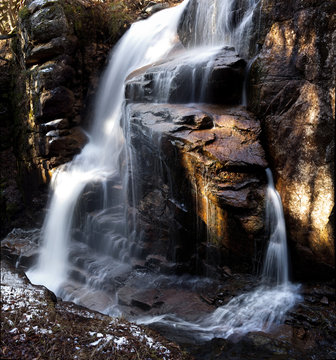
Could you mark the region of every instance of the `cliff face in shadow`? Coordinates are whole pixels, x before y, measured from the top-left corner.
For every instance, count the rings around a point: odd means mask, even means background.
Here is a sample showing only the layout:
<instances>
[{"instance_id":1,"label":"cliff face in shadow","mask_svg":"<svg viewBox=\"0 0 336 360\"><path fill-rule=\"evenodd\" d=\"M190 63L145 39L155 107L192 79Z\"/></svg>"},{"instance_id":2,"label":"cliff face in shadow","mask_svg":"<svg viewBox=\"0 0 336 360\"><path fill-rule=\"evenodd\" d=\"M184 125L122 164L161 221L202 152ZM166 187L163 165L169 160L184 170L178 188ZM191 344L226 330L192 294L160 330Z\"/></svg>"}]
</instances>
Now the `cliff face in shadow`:
<instances>
[{"instance_id":1,"label":"cliff face in shadow","mask_svg":"<svg viewBox=\"0 0 336 360\"><path fill-rule=\"evenodd\" d=\"M10 39L1 39L1 57L6 59L0 61L1 73L0 84L2 91L0 102L6 111L1 111L1 137L7 141L2 141L1 157L4 170L1 180L1 235L5 234L13 227L32 226L43 219L43 214L36 214L46 205L48 183L55 168L71 160L81 149L88 140L83 128L88 128L93 118L93 100L99 77L106 64L106 60L111 48L128 26L126 15L88 1L53 0L36 1L26 0L18 13L16 31Z\"/></svg>"},{"instance_id":2,"label":"cliff face in shadow","mask_svg":"<svg viewBox=\"0 0 336 360\"><path fill-rule=\"evenodd\" d=\"M264 137L264 142L276 180L276 186L282 198L290 244L292 251L293 269L296 276L312 278L334 275L331 270L334 265L334 190L333 186L334 166L335 102L335 81L336 1L279 1L275 3L267 0L262 2L260 23L258 45L260 50L252 66L250 77L250 102L249 107L261 120Z\"/></svg>"}]
</instances>

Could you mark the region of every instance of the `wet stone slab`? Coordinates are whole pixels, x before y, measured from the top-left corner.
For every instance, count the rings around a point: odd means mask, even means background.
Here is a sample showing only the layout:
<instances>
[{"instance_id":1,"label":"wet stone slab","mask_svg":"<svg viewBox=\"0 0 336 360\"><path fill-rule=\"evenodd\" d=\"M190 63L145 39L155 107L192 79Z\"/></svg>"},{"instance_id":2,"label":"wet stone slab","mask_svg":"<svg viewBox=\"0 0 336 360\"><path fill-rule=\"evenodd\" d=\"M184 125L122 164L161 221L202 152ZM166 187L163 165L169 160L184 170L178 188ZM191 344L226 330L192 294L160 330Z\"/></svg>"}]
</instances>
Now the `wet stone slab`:
<instances>
[{"instance_id":1,"label":"wet stone slab","mask_svg":"<svg viewBox=\"0 0 336 360\"><path fill-rule=\"evenodd\" d=\"M204 102L216 104L239 104L241 98L246 62L240 58L232 47L225 47L222 49L211 50L207 49L196 50L189 52L179 52L164 62L156 63L137 70L129 75L126 82L126 100L133 102L185 103L190 102Z\"/></svg>"}]
</instances>

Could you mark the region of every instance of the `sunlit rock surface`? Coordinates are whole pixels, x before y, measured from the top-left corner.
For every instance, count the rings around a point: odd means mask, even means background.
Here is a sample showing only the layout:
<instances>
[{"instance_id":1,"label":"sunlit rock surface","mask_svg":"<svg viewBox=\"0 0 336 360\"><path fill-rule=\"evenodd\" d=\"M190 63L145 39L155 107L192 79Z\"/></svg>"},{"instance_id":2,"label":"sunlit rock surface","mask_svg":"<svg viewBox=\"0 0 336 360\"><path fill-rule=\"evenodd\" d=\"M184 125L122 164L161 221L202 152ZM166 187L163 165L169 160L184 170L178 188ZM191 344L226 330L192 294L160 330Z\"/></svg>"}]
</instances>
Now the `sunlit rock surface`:
<instances>
[{"instance_id":1,"label":"sunlit rock surface","mask_svg":"<svg viewBox=\"0 0 336 360\"><path fill-rule=\"evenodd\" d=\"M131 104L126 107L130 124L129 135L132 151L133 199L142 231L140 238L143 242L144 251L150 251L162 255L169 254L170 259L183 263L187 270L198 268L202 273L206 273L210 263L213 269L225 262L241 268L251 263L255 253L255 242L262 239L264 216L264 202L265 180L264 169L267 165L264 153L259 141L260 131L259 122L249 113L242 108L229 108L206 105ZM153 177L153 169L157 175Z\"/></svg>"},{"instance_id":2,"label":"sunlit rock surface","mask_svg":"<svg viewBox=\"0 0 336 360\"><path fill-rule=\"evenodd\" d=\"M265 36L261 51L252 67L251 76L251 101L250 106L262 120L262 125L265 135L265 144L271 158L275 173L276 184L282 198L291 247L293 251L293 268L296 275L302 277L316 277L333 276L334 258L334 188L333 184L334 170L335 96L335 57L336 5L335 1L311 1L307 4L300 1L280 1L275 4L270 1L264 1L261 11L261 23L265 24L261 29L260 37Z\"/></svg>"}]
</instances>

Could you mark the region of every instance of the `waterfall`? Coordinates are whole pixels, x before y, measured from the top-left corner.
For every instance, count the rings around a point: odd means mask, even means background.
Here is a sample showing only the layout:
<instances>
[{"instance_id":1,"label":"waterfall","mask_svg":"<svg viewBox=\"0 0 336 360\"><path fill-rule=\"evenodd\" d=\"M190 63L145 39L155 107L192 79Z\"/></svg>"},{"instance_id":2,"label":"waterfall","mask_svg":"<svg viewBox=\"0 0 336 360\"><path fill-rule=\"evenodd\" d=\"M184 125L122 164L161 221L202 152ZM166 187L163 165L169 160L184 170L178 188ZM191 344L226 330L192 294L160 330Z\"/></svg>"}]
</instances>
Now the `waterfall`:
<instances>
[{"instance_id":1,"label":"waterfall","mask_svg":"<svg viewBox=\"0 0 336 360\"><path fill-rule=\"evenodd\" d=\"M189 44L191 46L206 46L231 45L236 47L236 51L243 56L247 56L249 51L249 44L252 26L252 19L256 8L261 0L215 0L211 1L205 0L196 0L193 4L196 8L194 12L195 20L195 24L193 30L193 36Z\"/></svg>"},{"instance_id":2,"label":"waterfall","mask_svg":"<svg viewBox=\"0 0 336 360\"><path fill-rule=\"evenodd\" d=\"M268 230L269 241L265 257L262 274L263 281L272 281L279 285L286 284L288 283L288 265L287 244L285 223L280 195L275 189L272 174L270 169L266 169L268 184L266 195L267 200L266 205L266 226Z\"/></svg>"},{"instance_id":3,"label":"waterfall","mask_svg":"<svg viewBox=\"0 0 336 360\"><path fill-rule=\"evenodd\" d=\"M252 331L269 331L275 325L280 323L287 312L302 298L298 293L299 286L289 283L288 276L287 243L284 217L282 209L281 199L274 186L272 174L270 169L266 169L267 178L268 180L266 202L266 232L269 236L266 254L262 271L261 285L252 291L235 297L225 305L218 308L211 314L202 317L197 321L191 323L173 315L162 315L154 317L144 317L137 320L138 323L145 324L159 323L179 328L180 330L196 332L201 339L208 340L216 337L227 338L232 335L241 336Z\"/></svg>"},{"instance_id":4,"label":"waterfall","mask_svg":"<svg viewBox=\"0 0 336 360\"><path fill-rule=\"evenodd\" d=\"M122 164L120 157L124 150L125 140L120 122L124 97L124 85L127 75L136 69L156 61L166 56L175 46L177 39L176 33L179 19L188 1L184 1L181 5L157 13L145 21L134 23L115 47L111 55L109 66L104 75L97 97L94 120L89 142L78 156L74 158L72 162L58 171L52 183L52 197L47 215L42 230L42 248L37 265L28 271L27 275L33 283L43 284L59 295L60 285L67 279L68 267L68 258L74 209L85 186L93 182L103 182L108 181L112 178L119 178L122 183L127 181L121 168ZM127 223L123 218L124 227ZM124 196L123 203L127 202Z\"/></svg>"},{"instance_id":5,"label":"waterfall","mask_svg":"<svg viewBox=\"0 0 336 360\"><path fill-rule=\"evenodd\" d=\"M159 62L167 57L190 62L192 86L196 81L195 63L205 64L202 82L206 84L208 71L215 55L226 45L235 45L241 53L245 53L254 12L259 0L212 0L185 0L178 6L158 12L146 20L133 24L113 50L108 68L104 75L97 97L93 126L90 133L90 141L73 161L60 168L53 177L49 209L42 230L42 248L37 264L26 273L33 283L42 284L66 299L81 302L82 298L91 292L114 288L113 280L130 269L129 259L136 250L136 243L132 241L131 230L127 216L127 190L130 182L133 188L131 196L135 196L135 185L128 177L133 161L122 126L127 130L128 126L124 105L125 81L130 73L144 66ZM252 292L234 298L226 305L217 309L214 313L195 322L188 322L173 315L165 315L136 320L141 323L160 322L200 333L205 339L217 336L227 337L233 334L241 334L254 330L266 330L282 319L283 315L298 299L295 286L288 282L285 228L280 198L275 189L268 170L267 211L267 223L270 227L270 239L263 270L264 284ZM179 53L178 30L179 21L185 10L190 5L196 6L194 35L189 47ZM168 101L170 88L174 77L162 71L156 81L157 102ZM90 196L89 186L101 189L103 200L97 205L100 200L95 198L95 205L90 214L81 214L79 205L84 195ZM115 293L98 310L117 315ZM197 97L193 88L190 93L190 102L204 101L203 87ZM78 234L74 234L72 226L75 221L80 221ZM71 282L68 277L71 271L76 281ZM102 293L95 293L94 298L103 298ZM81 241L74 241L77 235Z\"/></svg>"}]
</instances>

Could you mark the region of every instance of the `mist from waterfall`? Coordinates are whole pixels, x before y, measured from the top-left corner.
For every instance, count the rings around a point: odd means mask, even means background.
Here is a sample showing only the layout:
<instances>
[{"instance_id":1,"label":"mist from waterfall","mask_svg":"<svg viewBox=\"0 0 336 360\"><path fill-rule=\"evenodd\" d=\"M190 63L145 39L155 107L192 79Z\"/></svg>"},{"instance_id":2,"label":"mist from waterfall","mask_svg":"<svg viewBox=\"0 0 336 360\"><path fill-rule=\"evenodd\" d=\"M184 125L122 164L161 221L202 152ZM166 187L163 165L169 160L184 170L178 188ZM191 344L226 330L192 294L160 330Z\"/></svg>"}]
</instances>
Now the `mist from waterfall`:
<instances>
[{"instance_id":1,"label":"mist from waterfall","mask_svg":"<svg viewBox=\"0 0 336 360\"><path fill-rule=\"evenodd\" d=\"M103 288L105 279L121 274L129 268L129 259L136 246L131 240L126 205L130 169L132 162L121 122L124 102L125 80L131 72L169 57L180 50L177 32L180 18L191 0L185 0L178 6L158 12L146 20L133 24L113 50L108 67L103 77L97 96L93 126L90 132L90 141L72 162L63 166L53 175L49 208L42 230L42 246L37 265L28 271L27 275L33 283L44 285L65 299L80 302L83 292ZM268 172L267 209L267 223L269 227L269 242L262 275L263 284L254 291L234 298L226 305L196 322L189 322L170 314L136 320L140 323L153 323L158 322L197 332L204 338L225 337L250 331L267 330L282 319L284 314L298 299L297 288L288 282L286 233L280 198L274 187L270 172ZM254 11L260 1L244 0L244 11L237 12L235 0L192 1L197 5L194 37L189 49L185 49L178 55L194 64L198 62L211 62L215 54L226 45L233 45L245 54ZM86 188L97 183L102 190L101 208L92 214L83 217L80 227L82 231L81 240L75 243L72 232L78 205ZM86 254L86 267L89 277L83 288L67 288L70 268L69 256L74 263L82 263L81 252ZM162 74L155 85L161 98L165 100L172 79ZM104 308L104 312L111 314L118 313L115 303ZM97 225L105 228L105 234L98 234ZM98 260L90 249L101 252ZM78 270L76 277L83 276Z\"/></svg>"}]
</instances>

